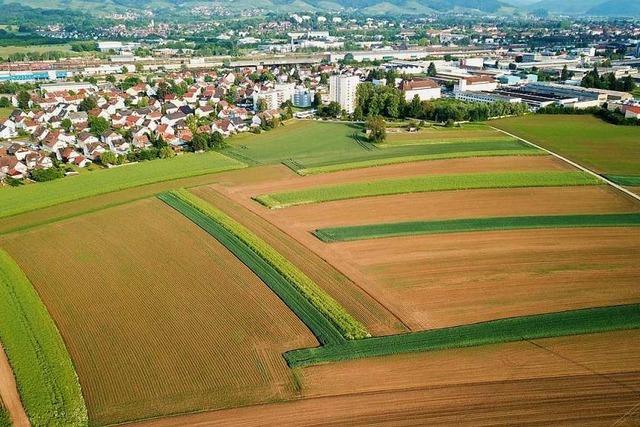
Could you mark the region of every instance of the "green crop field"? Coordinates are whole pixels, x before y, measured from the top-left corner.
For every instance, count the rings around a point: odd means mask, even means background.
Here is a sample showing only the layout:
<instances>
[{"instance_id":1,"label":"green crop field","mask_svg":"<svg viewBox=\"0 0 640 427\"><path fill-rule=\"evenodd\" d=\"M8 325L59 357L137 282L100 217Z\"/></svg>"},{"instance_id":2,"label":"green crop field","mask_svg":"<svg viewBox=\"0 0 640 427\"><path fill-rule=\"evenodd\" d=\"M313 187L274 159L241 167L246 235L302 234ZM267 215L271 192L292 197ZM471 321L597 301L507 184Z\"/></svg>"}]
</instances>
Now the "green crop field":
<instances>
[{"instance_id":1,"label":"green crop field","mask_svg":"<svg viewBox=\"0 0 640 427\"><path fill-rule=\"evenodd\" d=\"M10 427L12 424L9 414L3 404L2 400L0 398L0 427Z\"/></svg>"},{"instance_id":2,"label":"green crop field","mask_svg":"<svg viewBox=\"0 0 640 427\"><path fill-rule=\"evenodd\" d=\"M33 426L81 426L87 424L87 412L75 370L58 330L28 279L8 254L0 249L0 311L2 318L0 325L0 340L11 363L23 404Z\"/></svg>"},{"instance_id":3,"label":"green crop field","mask_svg":"<svg viewBox=\"0 0 640 427\"><path fill-rule=\"evenodd\" d=\"M312 348L288 351L284 357L290 366L298 367L363 358L384 356L405 353L467 347L515 341L527 340L619 330L640 328L640 304L624 305L583 309L502 319L467 325L388 336L371 338L355 341L350 341L338 346Z\"/></svg>"},{"instance_id":4,"label":"green crop field","mask_svg":"<svg viewBox=\"0 0 640 427\"><path fill-rule=\"evenodd\" d=\"M602 174L623 175L640 175L640 143L640 127L634 126L616 126L589 115L530 115L521 117L502 119L490 122L496 127L546 148L570 159L594 171Z\"/></svg>"},{"instance_id":5,"label":"green crop field","mask_svg":"<svg viewBox=\"0 0 640 427\"><path fill-rule=\"evenodd\" d=\"M430 142L463 141L465 140L474 141L508 139L505 135L488 126L479 124L467 125L457 128L448 128L440 126L435 126L421 129L417 132L395 131L387 131L387 138L382 146L393 146L430 143Z\"/></svg>"},{"instance_id":6,"label":"green crop field","mask_svg":"<svg viewBox=\"0 0 640 427\"><path fill-rule=\"evenodd\" d=\"M582 172L566 171L568 172L521 172L499 173L485 173L454 175L439 175L402 179L385 180L318 187L295 191L262 195L255 197L256 201L270 208L282 208L296 205L366 197L423 192L470 189L501 188L534 187L592 185L602 184L597 178Z\"/></svg>"},{"instance_id":7,"label":"green crop field","mask_svg":"<svg viewBox=\"0 0 640 427\"><path fill-rule=\"evenodd\" d=\"M625 227L640 226L640 213L626 213L624 214L575 215L531 216L507 217L475 218L434 221L421 221L381 224L377 224L318 229L313 233L323 242L347 241L402 236L464 232L522 229L547 228L602 227Z\"/></svg>"},{"instance_id":8,"label":"green crop field","mask_svg":"<svg viewBox=\"0 0 640 427\"><path fill-rule=\"evenodd\" d=\"M604 175L606 178L619 185L628 186L640 186L640 175L636 176L630 176L610 175Z\"/></svg>"},{"instance_id":9,"label":"green crop field","mask_svg":"<svg viewBox=\"0 0 640 427\"><path fill-rule=\"evenodd\" d=\"M284 163L302 175L306 175L377 166L418 161L459 158L480 157L536 155L547 155L542 151L531 147L515 139L509 138L501 140L481 141L464 141L402 146L390 148L371 150L360 156L337 160L306 163L297 161Z\"/></svg>"},{"instance_id":10,"label":"green crop field","mask_svg":"<svg viewBox=\"0 0 640 427\"><path fill-rule=\"evenodd\" d=\"M215 152L200 154L187 154L170 159L152 161L129 165L113 169L105 169L53 181L18 187L9 187L0 189L0 218L6 217L26 212L92 196L158 182L208 174L245 167L245 164Z\"/></svg>"},{"instance_id":11,"label":"green crop field","mask_svg":"<svg viewBox=\"0 0 640 427\"><path fill-rule=\"evenodd\" d=\"M349 314L331 297L294 265L252 232L203 200L183 190L160 194L160 198L183 214L217 239L239 258L271 288L314 333L323 344L335 344L344 342L345 338L352 339L362 338L368 336L366 329Z\"/></svg>"}]
</instances>

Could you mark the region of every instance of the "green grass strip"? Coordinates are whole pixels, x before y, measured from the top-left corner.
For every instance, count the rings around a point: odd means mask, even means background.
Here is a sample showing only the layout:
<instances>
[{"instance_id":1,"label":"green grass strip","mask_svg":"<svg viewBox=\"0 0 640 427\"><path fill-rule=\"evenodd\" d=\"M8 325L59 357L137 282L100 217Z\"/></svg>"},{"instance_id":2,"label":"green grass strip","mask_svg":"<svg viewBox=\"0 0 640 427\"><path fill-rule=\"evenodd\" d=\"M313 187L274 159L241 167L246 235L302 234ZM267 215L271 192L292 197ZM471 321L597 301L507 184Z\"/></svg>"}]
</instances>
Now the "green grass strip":
<instances>
[{"instance_id":1,"label":"green grass strip","mask_svg":"<svg viewBox=\"0 0 640 427\"><path fill-rule=\"evenodd\" d=\"M325 242L348 241L401 236L499 230L551 228L598 227L613 227L640 226L640 213L626 213L622 214L530 216L475 218L432 221L421 221L363 225L318 229L314 233L319 239Z\"/></svg>"},{"instance_id":2,"label":"green grass strip","mask_svg":"<svg viewBox=\"0 0 640 427\"><path fill-rule=\"evenodd\" d=\"M344 308L294 265L269 245L249 230L219 210L185 190L178 190L162 194L158 197L176 209L221 242L270 287L310 329L318 338L321 343L330 345L343 342L347 339L357 339L370 336L365 327L352 317Z\"/></svg>"},{"instance_id":3,"label":"green grass strip","mask_svg":"<svg viewBox=\"0 0 640 427\"><path fill-rule=\"evenodd\" d=\"M284 356L290 367L300 367L341 361L406 353L468 347L525 340L585 334L610 331L640 328L640 304L625 305L583 309L502 319L467 325L352 341L338 346L330 346L289 351Z\"/></svg>"},{"instance_id":4,"label":"green grass strip","mask_svg":"<svg viewBox=\"0 0 640 427\"><path fill-rule=\"evenodd\" d=\"M631 176L611 175L604 175L604 177L615 183L619 185L626 186L640 186L640 176Z\"/></svg>"},{"instance_id":5,"label":"green grass strip","mask_svg":"<svg viewBox=\"0 0 640 427\"><path fill-rule=\"evenodd\" d=\"M2 406L2 401L0 401L0 427L8 427L12 426L12 422L9 414L5 407Z\"/></svg>"},{"instance_id":6,"label":"green grass strip","mask_svg":"<svg viewBox=\"0 0 640 427\"><path fill-rule=\"evenodd\" d=\"M0 250L0 339L12 367L23 404L33 426L84 426L88 424L87 411L75 369L57 328L32 285L20 268L6 252Z\"/></svg>"},{"instance_id":7,"label":"green grass strip","mask_svg":"<svg viewBox=\"0 0 640 427\"><path fill-rule=\"evenodd\" d=\"M298 205L356 198L410 193L455 190L497 188L539 187L562 186L592 185L601 184L600 180L584 172L568 171L552 171L548 172L527 172L485 173L454 175L434 175L400 179L384 180L317 187L295 191L263 195L253 198L258 202L270 208L281 208Z\"/></svg>"},{"instance_id":8,"label":"green grass strip","mask_svg":"<svg viewBox=\"0 0 640 427\"><path fill-rule=\"evenodd\" d=\"M302 176L356 169L422 161L479 157L521 156L525 156L548 155L544 152L536 149L527 149L515 150L511 149L508 150L470 151L462 152L455 152L435 154L400 156L375 159L357 161L323 166L309 167L299 169L295 169L295 172Z\"/></svg>"}]
</instances>

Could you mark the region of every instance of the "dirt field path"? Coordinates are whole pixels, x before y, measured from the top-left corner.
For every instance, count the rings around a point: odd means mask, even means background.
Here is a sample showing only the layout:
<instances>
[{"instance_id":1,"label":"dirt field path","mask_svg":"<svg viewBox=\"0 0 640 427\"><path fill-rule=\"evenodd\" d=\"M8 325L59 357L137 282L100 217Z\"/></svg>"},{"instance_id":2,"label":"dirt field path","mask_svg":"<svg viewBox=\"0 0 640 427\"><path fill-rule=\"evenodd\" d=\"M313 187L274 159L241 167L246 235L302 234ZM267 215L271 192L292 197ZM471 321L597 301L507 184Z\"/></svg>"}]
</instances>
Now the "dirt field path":
<instances>
[{"instance_id":1,"label":"dirt field path","mask_svg":"<svg viewBox=\"0 0 640 427\"><path fill-rule=\"evenodd\" d=\"M0 395L2 401L9 413L13 422L14 427L24 427L31 426L21 401L11 367L2 346L0 344Z\"/></svg>"}]
</instances>

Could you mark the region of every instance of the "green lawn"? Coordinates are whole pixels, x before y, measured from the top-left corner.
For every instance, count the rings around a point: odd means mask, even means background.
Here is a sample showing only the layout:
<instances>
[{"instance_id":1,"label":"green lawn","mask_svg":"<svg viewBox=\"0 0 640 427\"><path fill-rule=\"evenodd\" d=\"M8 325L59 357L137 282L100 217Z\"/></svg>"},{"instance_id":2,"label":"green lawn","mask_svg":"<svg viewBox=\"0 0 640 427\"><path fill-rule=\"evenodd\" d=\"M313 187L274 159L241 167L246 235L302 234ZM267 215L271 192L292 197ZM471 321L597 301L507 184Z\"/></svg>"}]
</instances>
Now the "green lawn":
<instances>
[{"instance_id":1,"label":"green lawn","mask_svg":"<svg viewBox=\"0 0 640 427\"><path fill-rule=\"evenodd\" d=\"M316 187L295 191L262 195L255 197L256 201L270 208L282 208L290 206L356 198L410 193L453 190L495 188L539 187L556 186L591 185L602 184L598 179L586 173L573 171L559 172L521 172L499 173L484 173L453 175L442 175L424 176L412 178L385 180Z\"/></svg>"},{"instance_id":2,"label":"green lawn","mask_svg":"<svg viewBox=\"0 0 640 427\"><path fill-rule=\"evenodd\" d=\"M181 178L208 174L245 167L245 164L215 152L210 152L201 154L187 154L170 159L156 160L128 165L113 169L103 169L75 176L66 177L58 180L19 187L7 187L0 190L0 218L14 215L70 201L138 186Z\"/></svg>"},{"instance_id":3,"label":"green lawn","mask_svg":"<svg viewBox=\"0 0 640 427\"><path fill-rule=\"evenodd\" d=\"M2 318L0 325L0 340L11 363L23 404L32 424L36 426L80 426L87 425L87 411L73 365L59 332L41 300L28 279L9 255L0 249L0 311Z\"/></svg>"},{"instance_id":4,"label":"green lawn","mask_svg":"<svg viewBox=\"0 0 640 427\"><path fill-rule=\"evenodd\" d=\"M433 221L421 221L341 227L318 229L314 233L319 239L326 242L358 240L402 236L464 232L523 229L546 228L601 227L613 227L640 226L640 213L627 213L625 214L569 215L503 217L475 218Z\"/></svg>"},{"instance_id":5,"label":"green lawn","mask_svg":"<svg viewBox=\"0 0 640 427\"><path fill-rule=\"evenodd\" d=\"M0 120L6 120L14 110L14 107L2 107L4 108L0 108Z\"/></svg>"},{"instance_id":6,"label":"green lawn","mask_svg":"<svg viewBox=\"0 0 640 427\"><path fill-rule=\"evenodd\" d=\"M490 122L496 127L523 138L568 158L598 173L617 175L640 175L640 127L612 125L590 115L527 115L529 116L502 119Z\"/></svg>"},{"instance_id":7,"label":"green lawn","mask_svg":"<svg viewBox=\"0 0 640 427\"><path fill-rule=\"evenodd\" d=\"M406 353L468 347L499 343L620 330L640 328L640 304L592 308L518 317L502 319L467 325L352 341L347 342L341 345L295 350L285 353L285 358L290 366L299 367L341 361Z\"/></svg>"},{"instance_id":8,"label":"green lawn","mask_svg":"<svg viewBox=\"0 0 640 427\"><path fill-rule=\"evenodd\" d=\"M323 345L335 345L343 342L347 339L356 339L370 336L365 328L348 313L344 308L294 265L272 247L249 230L216 208L185 190L179 190L160 194L159 198L184 215L218 240L269 286L309 328Z\"/></svg>"}]
</instances>

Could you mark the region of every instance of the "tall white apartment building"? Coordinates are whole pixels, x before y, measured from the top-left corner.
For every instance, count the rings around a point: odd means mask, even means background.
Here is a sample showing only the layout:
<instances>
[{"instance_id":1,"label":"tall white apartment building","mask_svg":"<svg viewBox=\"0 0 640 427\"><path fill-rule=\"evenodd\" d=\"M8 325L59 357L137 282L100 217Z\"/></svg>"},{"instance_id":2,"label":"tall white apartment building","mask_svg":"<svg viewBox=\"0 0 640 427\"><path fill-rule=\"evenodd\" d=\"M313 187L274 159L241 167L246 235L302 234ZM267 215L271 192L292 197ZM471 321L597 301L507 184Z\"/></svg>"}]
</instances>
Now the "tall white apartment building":
<instances>
[{"instance_id":1,"label":"tall white apartment building","mask_svg":"<svg viewBox=\"0 0 640 427\"><path fill-rule=\"evenodd\" d=\"M329 85L330 101L339 103L346 112L350 114L354 111L356 103L356 93L357 87L360 81L358 76L335 75L330 77Z\"/></svg>"}]
</instances>

